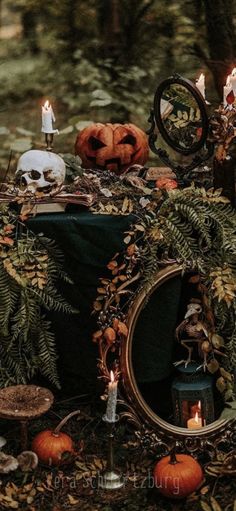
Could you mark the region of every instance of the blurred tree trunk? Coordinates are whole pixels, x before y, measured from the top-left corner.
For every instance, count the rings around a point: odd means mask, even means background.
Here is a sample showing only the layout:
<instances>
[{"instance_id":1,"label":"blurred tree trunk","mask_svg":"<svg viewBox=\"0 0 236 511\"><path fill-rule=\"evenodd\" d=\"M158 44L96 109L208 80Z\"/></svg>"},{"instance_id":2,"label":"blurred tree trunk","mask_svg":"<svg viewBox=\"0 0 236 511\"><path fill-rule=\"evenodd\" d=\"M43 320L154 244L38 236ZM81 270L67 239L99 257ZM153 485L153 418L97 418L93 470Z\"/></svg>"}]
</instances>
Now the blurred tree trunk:
<instances>
[{"instance_id":1,"label":"blurred tree trunk","mask_svg":"<svg viewBox=\"0 0 236 511\"><path fill-rule=\"evenodd\" d=\"M66 50L69 56L72 61L74 60L74 52L78 49L79 41L79 30L77 24L77 16L79 12L80 7L78 1L74 0L67 0L65 8L65 20L64 18L65 26L64 32L62 35L67 44Z\"/></svg>"},{"instance_id":2,"label":"blurred tree trunk","mask_svg":"<svg viewBox=\"0 0 236 511\"><path fill-rule=\"evenodd\" d=\"M38 43L37 36L37 27L38 19L37 14L34 10L28 9L26 8L22 13L21 17L21 21L23 30L23 37L26 41L28 44L30 51L33 55L38 54L40 50Z\"/></svg>"},{"instance_id":3,"label":"blurred tree trunk","mask_svg":"<svg viewBox=\"0 0 236 511\"><path fill-rule=\"evenodd\" d=\"M102 53L105 58L110 58L116 61L119 56L121 47L121 30L120 19L119 0L100 0L98 6L97 14L98 16L98 21L99 35L101 39L102 43Z\"/></svg>"},{"instance_id":4,"label":"blurred tree trunk","mask_svg":"<svg viewBox=\"0 0 236 511\"><path fill-rule=\"evenodd\" d=\"M234 65L236 54L236 38L233 20L233 12L235 8L235 0L203 0L202 4L205 12L206 36L209 54L207 56L199 42L195 46L196 53L205 63L212 72L217 92L221 98L223 87L225 83L227 75L230 74Z\"/></svg>"}]
</instances>

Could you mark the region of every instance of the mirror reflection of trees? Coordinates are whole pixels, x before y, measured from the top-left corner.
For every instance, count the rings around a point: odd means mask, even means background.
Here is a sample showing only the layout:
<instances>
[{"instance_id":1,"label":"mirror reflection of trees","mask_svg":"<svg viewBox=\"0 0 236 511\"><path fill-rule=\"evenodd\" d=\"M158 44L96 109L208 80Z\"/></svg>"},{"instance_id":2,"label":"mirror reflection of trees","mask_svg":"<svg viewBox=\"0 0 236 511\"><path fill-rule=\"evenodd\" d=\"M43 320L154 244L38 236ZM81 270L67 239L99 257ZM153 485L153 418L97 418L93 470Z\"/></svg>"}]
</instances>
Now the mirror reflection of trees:
<instances>
[{"instance_id":1,"label":"mirror reflection of trees","mask_svg":"<svg viewBox=\"0 0 236 511\"><path fill-rule=\"evenodd\" d=\"M181 149L190 149L200 140L202 131L202 122L201 113L197 102L191 92L185 87L179 84L172 84L166 87L162 95L160 107L161 111L161 115L165 129L172 143Z\"/></svg>"}]
</instances>

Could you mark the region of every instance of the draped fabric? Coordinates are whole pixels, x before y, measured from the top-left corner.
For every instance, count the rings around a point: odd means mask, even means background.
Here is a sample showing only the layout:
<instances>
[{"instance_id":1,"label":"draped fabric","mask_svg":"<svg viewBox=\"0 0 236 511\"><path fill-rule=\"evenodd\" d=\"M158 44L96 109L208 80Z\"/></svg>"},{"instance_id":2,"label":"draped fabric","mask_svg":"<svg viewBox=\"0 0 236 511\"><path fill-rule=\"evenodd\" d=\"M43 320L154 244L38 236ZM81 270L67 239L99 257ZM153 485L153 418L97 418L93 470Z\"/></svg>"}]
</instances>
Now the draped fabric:
<instances>
[{"instance_id":1,"label":"draped fabric","mask_svg":"<svg viewBox=\"0 0 236 511\"><path fill-rule=\"evenodd\" d=\"M122 252L124 233L129 228L132 218L124 216L95 215L86 211L72 213L48 214L38 215L29 221L29 227L36 233L42 233L49 238L53 239L64 254L64 268L75 284L59 283L59 288L64 297L74 306L80 310L78 315L71 315L59 314L54 312L49 315L52 322L52 328L55 333L58 353L59 357L58 361L59 373L63 388L74 392L79 391L93 391L97 384L97 362L98 352L97 347L92 341L92 333L97 329L95 317L91 315L93 302L97 294L96 289L99 285L99 278L109 275L106 265L116 252ZM133 361L136 377L139 382L144 382L160 380L169 376L171 369L174 335L174 328L176 324L181 283L180 277L175 277L156 291L141 314L135 331L133 349Z\"/></svg>"}]
</instances>

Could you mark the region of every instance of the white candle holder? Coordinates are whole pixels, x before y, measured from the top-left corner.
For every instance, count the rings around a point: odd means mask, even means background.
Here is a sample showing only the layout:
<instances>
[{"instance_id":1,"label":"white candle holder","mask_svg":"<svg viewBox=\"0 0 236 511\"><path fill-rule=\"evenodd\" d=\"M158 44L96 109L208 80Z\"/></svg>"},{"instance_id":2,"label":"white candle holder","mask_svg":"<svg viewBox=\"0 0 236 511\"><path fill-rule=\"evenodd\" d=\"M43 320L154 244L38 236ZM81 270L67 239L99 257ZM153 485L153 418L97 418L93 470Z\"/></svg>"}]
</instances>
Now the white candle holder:
<instances>
[{"instance_id":1,"label":"white candle holder","mask_svg":"<svg viewBox=\"0 0 236 511\"><path fill-rule=\"evenodd\" d=\"M97 485L99 489L110 490L115 490L119 489L123 487L125 482L123 476L120 471L117 471L114 466L114 435L115 425L119 418L117 414L114 422L107 420L106 414L103 418L104 422L106 422L108 430L108 444L107 463L106 470L102 472L99 476L97 480Z\"/></svg>"}]
</instances>

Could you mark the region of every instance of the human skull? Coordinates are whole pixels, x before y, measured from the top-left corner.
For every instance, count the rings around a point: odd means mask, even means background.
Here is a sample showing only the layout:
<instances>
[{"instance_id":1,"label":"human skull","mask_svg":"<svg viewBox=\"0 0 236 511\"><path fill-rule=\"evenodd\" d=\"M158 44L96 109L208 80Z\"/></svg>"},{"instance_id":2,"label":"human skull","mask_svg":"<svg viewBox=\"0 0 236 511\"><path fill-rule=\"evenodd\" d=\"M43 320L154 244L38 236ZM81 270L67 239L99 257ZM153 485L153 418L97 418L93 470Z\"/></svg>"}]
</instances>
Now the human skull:
<instances>
[{"instance_id":1,"label":"human skull","mask_svg":"<svg viewBox=\"0 0 236 511\"><path fill-rule=\"evenodd\" d=\"M18 161L16 173L16 180L17 184L22 185L27 192L34 193L37 191L42 192L49 192L53 188L61 185L64 181L66 173L66 169L65 164L62 158L56 154L45 151L37 150L29 150L20 157Z\"/></svg>"}]
</instances>

